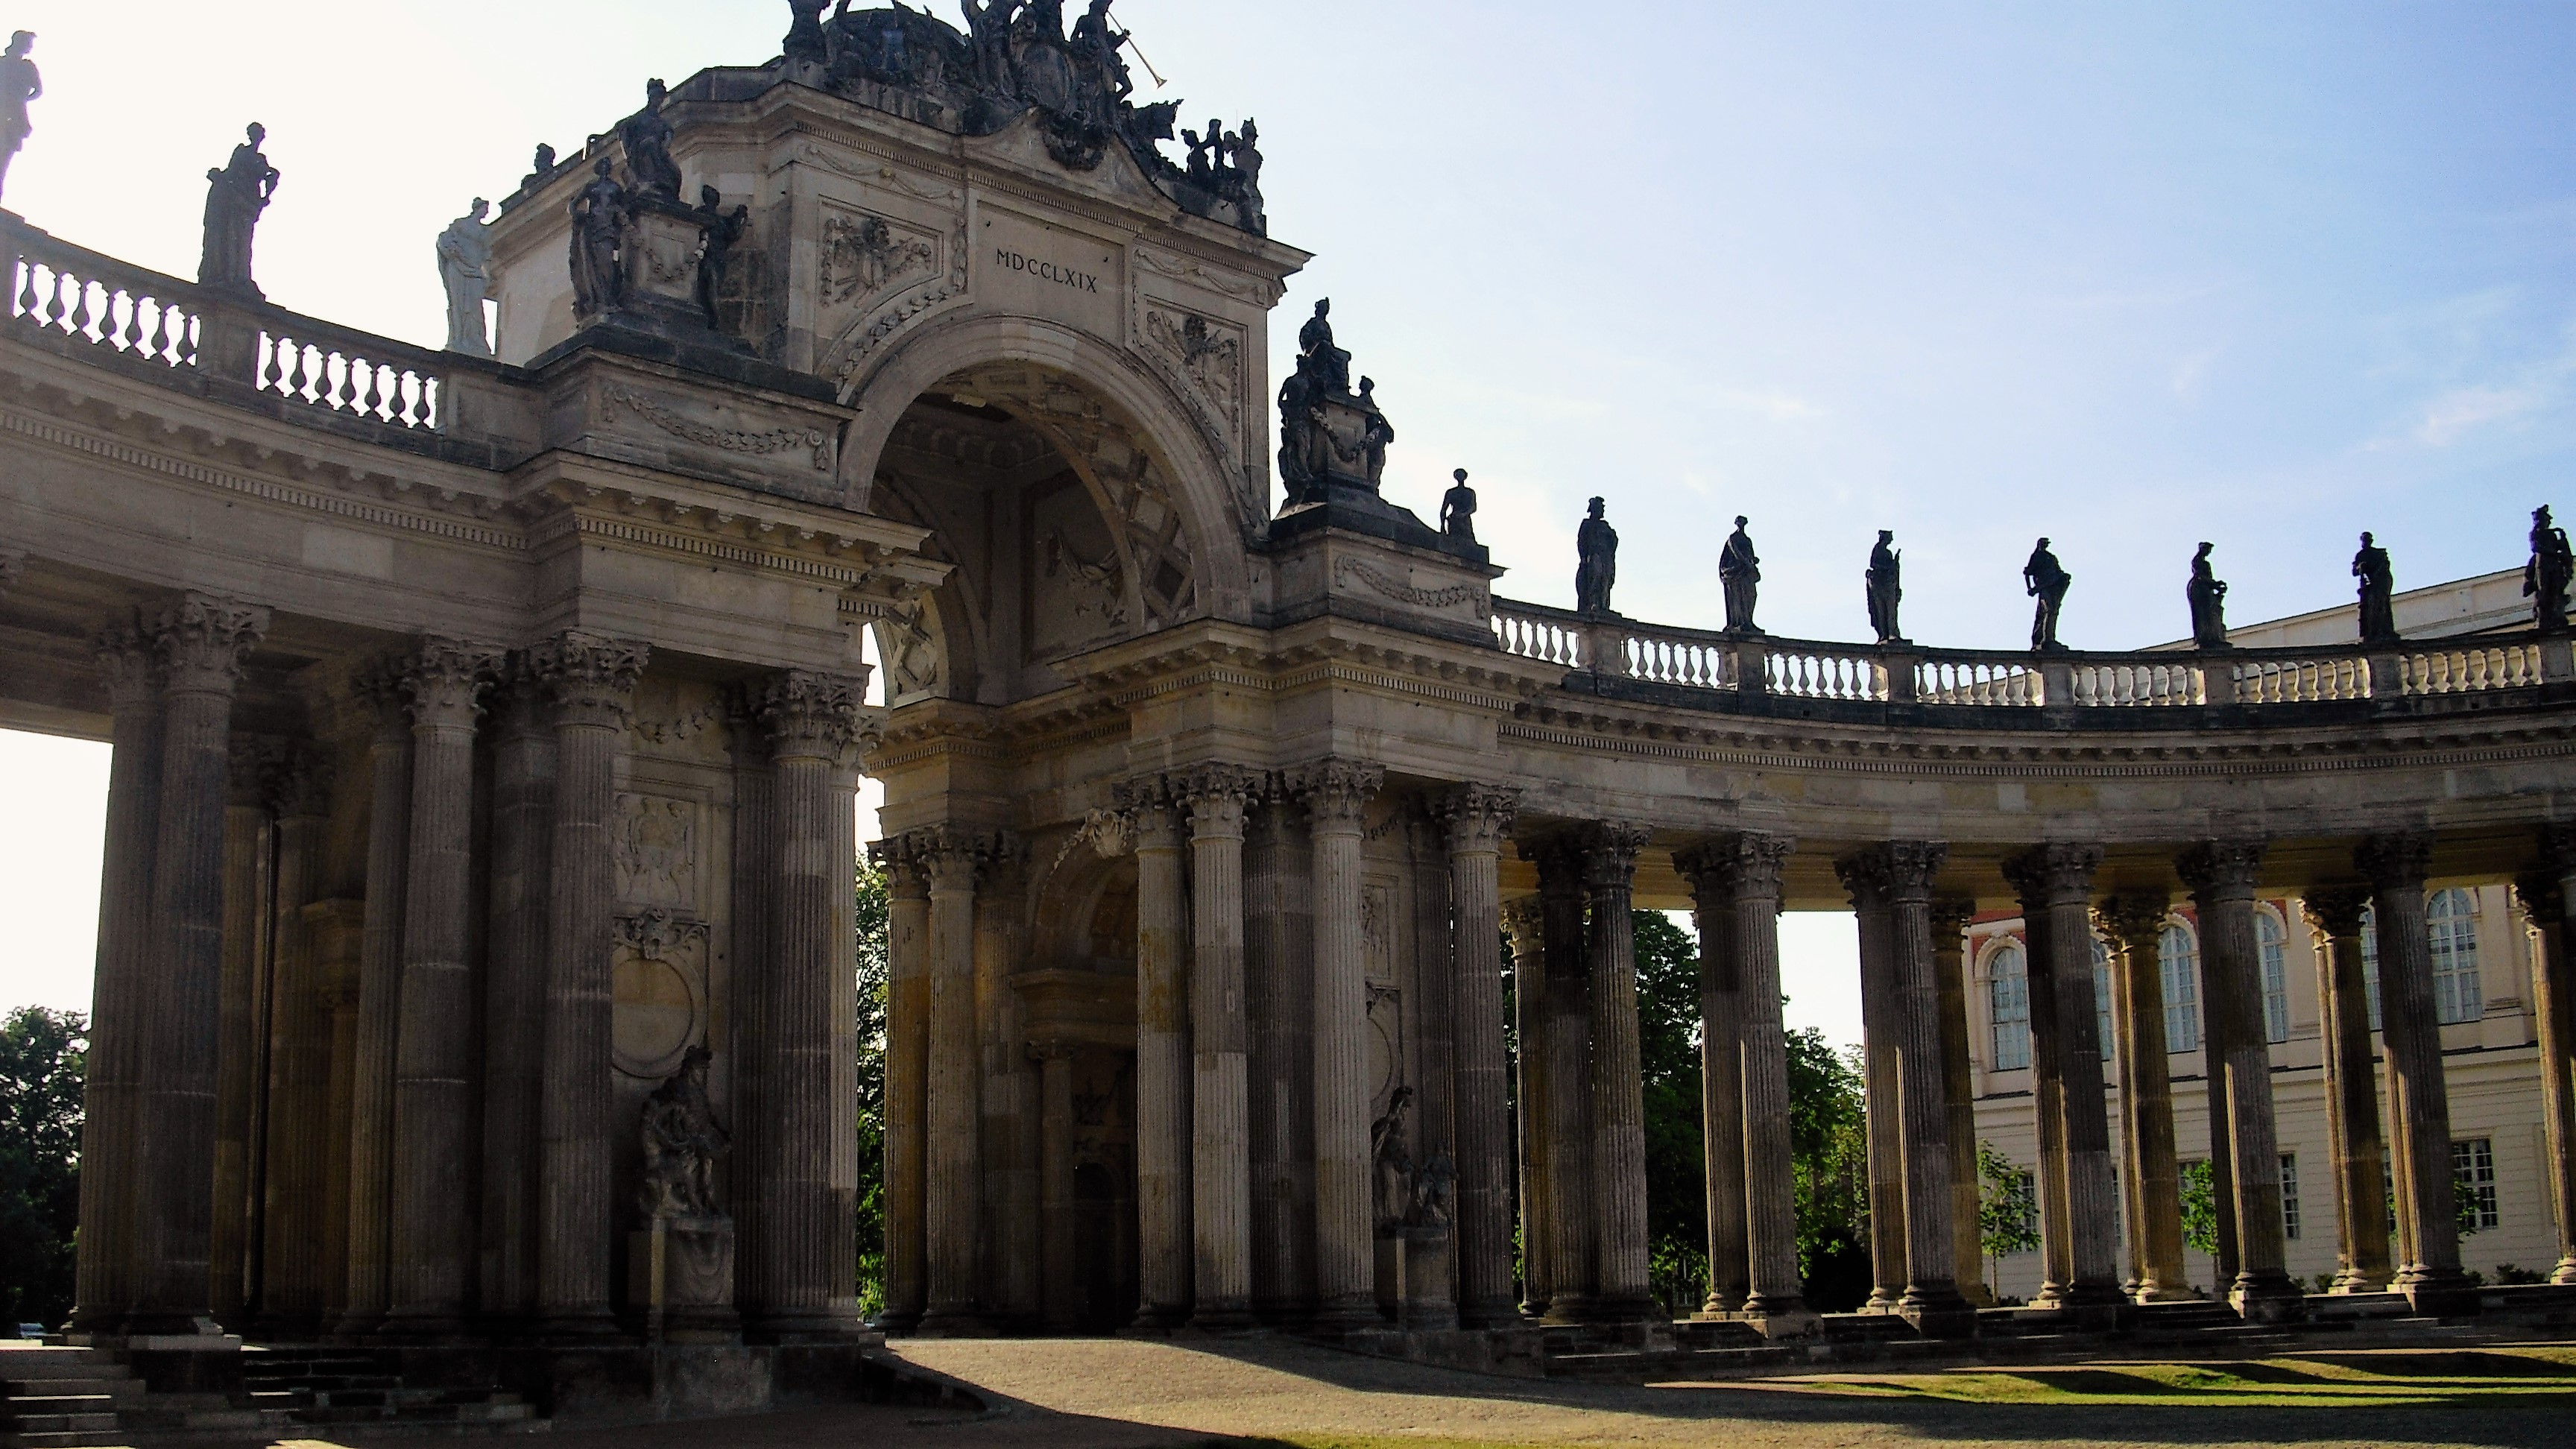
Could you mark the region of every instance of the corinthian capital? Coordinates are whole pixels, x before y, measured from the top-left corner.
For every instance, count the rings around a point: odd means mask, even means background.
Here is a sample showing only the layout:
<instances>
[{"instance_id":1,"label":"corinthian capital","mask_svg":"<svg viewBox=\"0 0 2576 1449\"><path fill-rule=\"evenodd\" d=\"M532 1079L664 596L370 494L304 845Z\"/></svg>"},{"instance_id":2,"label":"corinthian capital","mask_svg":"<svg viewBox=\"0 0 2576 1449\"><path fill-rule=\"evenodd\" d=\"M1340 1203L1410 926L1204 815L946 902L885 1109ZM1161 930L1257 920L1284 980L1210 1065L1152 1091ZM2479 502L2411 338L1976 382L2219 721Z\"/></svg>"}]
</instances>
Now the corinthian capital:
<instances>
[{"instance_id":1,"label":"corinthian capital","mask_svg":"<svg viewBox=\"0 0 2576 1449\"><path fill-rule=\"evenodd\" d=\"M2021 896L2026 909L2054 904L2088 902L2092 880L2105 854L2100 846L2087 843L2056 842L2031 848L2003 862L2003 874Z\"/></svg>"},{"instance_id":2,"label":"corinthian capital","mask_svg":"<svg viewBox=\"0 0 2576 1449\"><path fill-rule=\"evenodd\" d=\"M2162 894L2126 893L2103 900L2095 914L2105 933L2132 948L2143 945L2152 956L2171 912L2170 900Z\"/></svg>"},{"instance_id":3,"label":"corinthian capital","mask_svg":"<svg viewBox=\"0 0 2576 1449\"><path fill-rule=\"evenodd\" d=\"M1246 807L1266 790L1269 778L1266 771L1235 765L1210 762L1178 772L1169 780L1175 796L1186 804L1192 815L1195 833L1200 836L1240 835Z\"/></svg>"},{"instance_id":4,"label":"corinthian capital","mask_svg":"<svg viewBox=\"0 0 2576 1449\"><path fill-rule=\"evenodd\" d=\"M2517 878L2514 884L2514 894L2534 926L2545 928L2557 927L2565 918L2565 900L2560 877L2548 872L2532 872Z\"/></svg>"},{"instance_id":5,"label":"corinthian capital","mask_svg":"<svg viewBox=\"0 0 2576 1449\"><path fill-rule=\"evenodd\" d=\"M2195 896L2205 900L2252 898L2258 884L2265 848L2263 842L2207 841L2188 850L2175 861L2176 872Z\"/></svg>"},{"instance_id":6,"label":"corinthian capital","mask_svg":"<svg viewBox=\"0 0 2576 1449\"><path fill-rule=\"evenodd\" d=\"M141 626L160 663L166 687L173 691L231 693L250 652L265 634L271 618L266 608L191 592L153 612Z\"/></svg>"},{"instance_id":7,"label":"corinthian capital","mask_svg":"<svg viewBox=\"0 0 2576 1449\"><path fill-rule=\"evenodd\" d=\"M1285 789L1304 804L1314 829L1347 831L1361 829L1369 802L1383 786L1385 771L1381 764L1329 759L1293 768L1285 773Z\"/></svg>"},{"instance_id":8,"label":"corinthian capital","mask_svg":"<svg viewBox=\"0 0 2576 1449\"><path fill-rule=\"evenodd\" d=\"M481 709L483 695L498 676L506 659L506 650L438 636L426 636L397 663L393 676L415 724L470 727Z\"/></svg>"},{"instance_id":9,"label":"corinthian capital","mask_svg":"<svg viewBox=\"0 0 2576 1449\"><path fill-rule=\"evenodd\" d=\"M1468 782L1430 800L1432 815L1447 828L1450 849L1455 853L1499 852L1502 839L1508 834L1517 817L1520 795L1518 789Z\"/></svg>"},{"instance_id":10,"label":"corinthian capital","mask_svg":"<svg viewBox=\"0 0 2576 1449\"><path fill-rule=\"evenodd\" d=\"M112 710L149 703L159 678L157 655L150 641L136 624L119 624L103 630L95 643L95 657L107 682Z\"/></svg>"},{"instance_id":11,"label":"corinthian capital","mask_svg":"<svg viewBox=\"0 0 2576 1449\"><path fill-rule=\"evenodd\" d=\"M1637 854L1652 839L1651 827L1623 822L1597 822L1586 827L1580 834L1586 884L1595 889L1627 889L1631 883Z\"/></svg>"},{"instance_id":12,"label":"corinthian capital","mask_svg":"<svg viewBox=\"0 0 2576 1449\"><path fill-rule=\"evenodd\" d=\"M887 878L889 896L894 898L917 897L926 889L927 879L921 863L912 851L909 836L896 836L872 842L865 847L870 860L877 870Z\"/></svg>"},{"instance_id":13,"label":"corinthian capital","mask_svg":"<svg viewBox=\"0 0 2576 1449\"><path fill-rule=\"evenodd\" d=\"M902 852L926 874L933 892L970 891L989 873L1016 860L1019 850L1017 838L1005 832L980 831L955 823L945 823L908 832L902 839Z\"/></svg>"},{"instance_id":14,"label":"corinthian capital","mask_svg":"<svg viewBox=\"0 0 2576 1449\"><path fill-rule=\"evenodd\" d=\"M846 752L858 733L863 684L846 676L790 669L768 678L758 687L755 709L772 736L774 752L780 758L823 758L836 760Z\"/></svg>"},{"instance_id":15,"label":"corinthian capital","mask_svg":"<svg viewBox=\"0 0 2576 1449\"><path fill-rule=\"evenodd\" d=\"M650 657L650 647L642 642L613 639L581 631L568 631L531 647L525 658L526 672L563 722L613 728L623 727L631 711L633 690Z\"/></svg>"},{"instance_id":16,"label":"corinthian capital","mask_svg":"<svg viewBox=\"0 0 2576 1449\"><path fill-rule=\"evenodd\" d=\"M2303 912L2312 928L2335 940L2357 939L2360 935L2364 913L2370 905L2372 893L2367 887L2354 885L2310 888L2301 898Z\"/></svg>"},{"instance_id":17,"label":"corinthian capital","mask_svg":"<svg viewBox=\"0 0 2576 1449\"><path fill-rule=\"evenodd\" d=\"M2364 841L2354 854L2355 867L2377 888L2385 890L2420 889L2429 871L2431 841L2428 835L2410 832L2377 836Z\"/></svg>"}]
</instances>

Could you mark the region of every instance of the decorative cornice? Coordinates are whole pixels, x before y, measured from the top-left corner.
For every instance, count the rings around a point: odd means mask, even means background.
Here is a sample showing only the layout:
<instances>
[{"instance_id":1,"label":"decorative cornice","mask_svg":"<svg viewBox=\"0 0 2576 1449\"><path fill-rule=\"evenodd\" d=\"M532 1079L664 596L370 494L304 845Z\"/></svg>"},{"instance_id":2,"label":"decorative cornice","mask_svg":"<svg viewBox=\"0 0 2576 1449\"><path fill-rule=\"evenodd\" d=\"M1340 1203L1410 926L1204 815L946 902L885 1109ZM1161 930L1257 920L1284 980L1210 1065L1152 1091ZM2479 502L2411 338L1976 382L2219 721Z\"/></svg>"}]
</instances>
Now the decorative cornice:
<instances>
[{"instance_id":1,"label":"decorative cornice","mask_svg":"<svg viewBox=\"0 0 2576 1449\"><path fill-rule=\"evenodd\" d=\"M660 401L627 386L613 383L603 386L602 396L632 411L667 434L701 446L752 456L766 456L799 448L810 450L813 469L827 473L833 468L835 448L831 435L813 427L791 427L752 433L693 422Z\"/></svg>"}]
</instances>

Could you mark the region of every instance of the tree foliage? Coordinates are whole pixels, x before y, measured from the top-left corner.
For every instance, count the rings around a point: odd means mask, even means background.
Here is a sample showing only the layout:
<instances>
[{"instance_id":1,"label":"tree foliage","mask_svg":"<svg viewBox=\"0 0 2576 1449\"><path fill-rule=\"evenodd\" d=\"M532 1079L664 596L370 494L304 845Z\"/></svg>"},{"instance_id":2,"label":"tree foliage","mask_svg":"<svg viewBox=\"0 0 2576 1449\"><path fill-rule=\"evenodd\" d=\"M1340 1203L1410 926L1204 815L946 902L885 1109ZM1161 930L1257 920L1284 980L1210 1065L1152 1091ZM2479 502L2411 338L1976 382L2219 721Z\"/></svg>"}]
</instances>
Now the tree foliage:
<instances>
[{"instance_id":1,"label":"tree foliage","mask_svg":"<svg viewBox=\"0 0 2576 1449\"><path fill-rule=\"evenodd\" d=\"M1982 1252L1990 1258L2037 1250L2042 1244L2033 1174L2016 1164L1990 1142L1978 1142L1977 1159L1980 1189L1978 1227Z\"/></svg>"},{"instance_id":2,"label":"tree foliage","mask_svg":"<svg viewBox=\"0 0 2576 1449\"><path fill-rule=\"evenodd\" d=\"M19 1323L60 1324L73 1307L75 1234L78 1218L78 1172L87 1022L82 1014L24 1005L0 1020L0 1332L12 1332Z\"/></svg>"},{"instance_id":3,"label":"tree foliage","mask_svg":"<svg viewBox=\"0 0 2576 1449\"><path fill-rule=\"evenodd\" d=\"M854 948L857 992L858 1190L856 1207L860 1311L872 1317L882 1310L884 1261L884 1130L889 926L887 879L862 855L855 883Z\"/></svg>"},{"instance_id":4,"label":"tree foliage","mask_svg":"<svg viewBox=\"0 0 2576 1449\"><path fill-rule=\"evenodd\" d=\"M1698 954L1694 940L1663 913L1642 910L1631 913L1638 982L1639 1056L1643 1090L1650 1273L1657 1295L1679 1314L1699 1308L1707 1278L1707 1237Z\"/></svg>"},{"instance_id":5,"label":"tree foliage","mask_svg":"<svg viewBox=\"0 0 2576 1449\"><path fill-rule=\"evenodd\" d=\"M1857 1308L1866 1299L1871 1283L1865 1098L1859 1048L1838 1051L1819 1028L1790 1031L1786 1037L1795 1204L1800 1268L1810 1306L1824 1312Z\"/></svg>"}]
</instances>

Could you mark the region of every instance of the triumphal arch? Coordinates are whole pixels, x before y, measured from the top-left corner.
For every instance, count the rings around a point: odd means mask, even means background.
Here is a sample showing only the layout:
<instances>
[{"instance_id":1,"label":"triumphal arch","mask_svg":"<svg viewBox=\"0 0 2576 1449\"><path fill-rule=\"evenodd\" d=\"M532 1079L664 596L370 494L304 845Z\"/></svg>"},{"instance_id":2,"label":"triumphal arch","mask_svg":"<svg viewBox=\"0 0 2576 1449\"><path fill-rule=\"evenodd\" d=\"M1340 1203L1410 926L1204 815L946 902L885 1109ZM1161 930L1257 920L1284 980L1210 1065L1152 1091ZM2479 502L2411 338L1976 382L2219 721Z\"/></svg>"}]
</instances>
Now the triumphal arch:
<instances>
[{"instance_id":1,"label":"triumphal arch","mask_svg":"<svg viewBox=\"0 0 2576 1449\"><path fill-rule=\"evenodd\" d=\"M907 9L823 14L817 0L770 65L701 71L450 231L451 345L431 352L266 302L249 239L275 185L254 137L212 183L206 273L193 282L136 269L13 217L0 368L0 719L114 742L73 1342L204 1384L239 1341L411 1352L405 1372L491 1372L564 1408L626 1394L667 1408L773 1402L848 1372L878 1333L1284 1330L1522 1368L1551 1348L1679 1350L1819 1335L1797 1273L1776 918L1785 907L1860 911L1878 1324L1929 1339L2003 1331L1969 1302L1979 1247L1959 928L1976 910L2019 908L2030 925L2049 1324L2114 1333L2148 1310L2123 1290L2175 1244L2175 1151L2157 1051L2106 1065L2090 991L2098 924L2194 901L2206 932L2234 1313L2279 1324L2333 1311L2285 1276L2252 913L2258 891L2332 901L2339 1180L2375 1219L2382 1154L2394 1165L2402 1309L2459 1315L2487 1302L2460 1271L2422 913L2428 881L2515 878L2546 943L2537 976L2552 1124L2570 1120L2561 882L2576 870L2576 689L2559 568L2531 628L2465 640L2107 654L1941 650L1899 633L1890 557L1877 643L1818 644L1735 628L1652 626L1614 612L1604 530L1586 530L1582 610L1501 599L1463 477L1435 528L1379 488L1393 424L1351 359L1368 320L1300 314L1294 375L1269 377L1271 318L1306 254L1267 236L1257 128L1174 134L1172 107L1136 107L1106 8L970 3L964 29ZM1697 1301L1658 1303L1648 1275L1632 904L1698 911L1713 1261ZM890 895L881 1314L858 1298L854 789L880 779ZM2384 1121L2359 1000L2360 904L2375 904L2389 1090ZM2161 1018L2114 930L2121 1039Z\"/></svg>"}]
</instances>

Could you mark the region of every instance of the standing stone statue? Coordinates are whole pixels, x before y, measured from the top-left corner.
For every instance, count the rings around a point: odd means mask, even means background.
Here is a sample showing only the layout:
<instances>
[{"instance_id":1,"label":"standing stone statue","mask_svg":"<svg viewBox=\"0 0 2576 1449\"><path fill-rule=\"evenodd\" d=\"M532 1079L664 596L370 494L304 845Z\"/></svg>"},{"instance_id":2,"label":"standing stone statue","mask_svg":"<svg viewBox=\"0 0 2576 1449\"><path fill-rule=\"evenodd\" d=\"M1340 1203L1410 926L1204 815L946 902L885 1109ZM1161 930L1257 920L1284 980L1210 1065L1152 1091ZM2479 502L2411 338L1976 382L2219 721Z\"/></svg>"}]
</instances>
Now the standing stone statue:
<instances>
[{"instance_id":1,"label":"standing stone statue","mask_svg":"<svg viewBox=\"0 0 2576 1449\"><path fill-rule=\"evenodd\" d=\"M43 95L41 76L29 57L35 37L34 32L18 31L13 35L5 54L0 56L0 189L4 189L8 167L33 130L27 105Z\"/></svg>"},{"instance_id":2,"label":"standing stone statue","mask_svg":"<svg viewBox=\"0 0 2576 1449\"><path fill-rule=\"evenodd\" d=\"M532 192L551 175L557 164L557 153L550 143L539 143L535 149L532 160L532 170L520 183L521 192Z\"/></svg>"},{"instance_id":3,"label":"standing stone statue","mask_svg":"<svg viewBox=\"0 0 2576 1449\"><path fill-rule=\"evenodd\" d=\"M2228 648L2227 629L2223 615L2223 602L2229 586L2215 576L2211 558L2213 544L2203 541L2192 562L2187 594L2194 643L2202 649Z\"/></svg>"},{"instance_id":4,"label":"standing stone statue","mask_svg":"<svg viewBox=\"0 0 2576 1449\"><path fill-rule=\"evenodd\" d=\"M729 1134L716 1122L705 1090L710 1054L703 1045L688 1048L679 1070L648 1096L641 1115L642 1183L639 1206L645 1218L711 1218L721 1216L714 1190L716 1165L731 1145Z\"/></svg>"},{"instance_id":5,"label":"standing stone statue","mask_svg":"<svg viewBox=\"0 0 2576 1449\"><path fill-rule=\"evenodd\" d=\"M1748 517L1738 516L1735 520L1735 529L1722 548L1719 564L1719 574L1723 592L1727 632L1760 634L1754 618L1760 578L1759 560L1747 531Z\"/></svg>"},{"instance_id":6,"label":"standing stone statue","mask_svg":"<svg viewBox=\"0 0 2576 1449\"><path fill-rule=\"evenodd\" d=\"M1358 395L1359 408L1367 415L1361 442L1367 480L1373 488L1381 485L1387 447L1395 438L1395 431L1374 399L1374 380L1363 376Z\"/></svg>"},{"instance_id":7,"label":"standing stone statue","mask_svg":"<svg viewBox=\"0 0 2576 1449\"><path fill-rule=\"evenodd\" d=\"M1870 623L1880 644L1904 643L1899 626L1899 608L1901 600L1901 552L1891 547L1894 536L1892 530L1880 530L1865 575L1865 590Z\"/></svg>"},{"instance_id":8,"label":"standing stone statue","mask_svg":"<svg viewBox=\"0 0 2576 1449\"><path fill-rule=\"evenodd\" d=\"M1318 388L1337 395L1348 390L1351 353L1337 347L1330 319L1330 298L1317 301L1313 315L1300 331L1298 372L1309 378Z\"/></svg>"},{"instance_id":9,"label":"standing stone statue","mask_svg":"<svg viewBox=\"0 0 2576 1449\"><path fill-rule=\"evenodd\" d=\"M2363 643L2392 643L2400 639L2393 615L2393 570L2388 552L2375 544L2373 533L2362 532L2350 572L2360 581L2358 590L2360 637Z\"/></svg>"},{"instance_id":10,"label":"standing stone statue","mask_svg":"<svg viewBox=\"0 0 2576 1449\"><path fill-rule=\"evenodd\" d=\"M782 43L783 53L787 59L823 63L829 59L829 43L822 19L830 0L789 0L793 18L790 29Z\"/></svg>"},{"instance_id":11,"label":"standing stone statue","mask_svg":"<svg viewBox=\"0 0 2576 1449\"><path fill-rule=\"evenodd\" d=\"M570 206L572 221L570 268L577 315L585 319L616 308L623 296L623 276L618 264L618 251L628 208L626 192L611 176L612 161L603 155L595 164L595 179L574 196Z\"/></svg>"},{"instance_id":12,"label":"standing stone statue","mask_svg":"<svg viewBox=\"0 0 2576 1449\"><path fill-rule=\"evenodd\" d=\"M1444 494L1439 517L1441 532L1450 539L1467 544L1476 543L1473 520L1478 506L1477 494L1468 484L1469 472L1462 468L1455 470L1453 486Z\"/></svg>"},{"instance_id":13,"label":"standing stone statue","mask_svg":"<svg viewBox=\"0 0 2576 1449\"><path fill-rule=\"evenodd\" d=\"M1418 1225L1427 1227L1448 1225L1453 1221L1456 1171L1454 1158L1444 1150L1432 1154L1422 1166L1416 1188L1413 1221Z\"/></svg>"},{"instance_id":14,"label":"standing stone statue","mask_svg":"<svg viewBox=\"0 0 2576 1449\"><path fill-rule=\"evenodd\" d=\"M1234 174L1231 188L1243 225L1255 234L1266 235L1266 209L1259 182L1264 159L1257 145L1258 131L1255 120L1246 118L1240 135L1233 143Z\"/></svg>"},{"instance_id":15,"label":"standing stone statue","mask_svg":"<svg viewBox=\"0 0 2576 1449\"><path fill-rule=\"evenodd\" d=\"M1386 1112L1371 1125L1372 1157L1376 1187L1374 1217L1380 1231L1407 1226L1414 1216L1416 1164L1411 1160L1404 1118L1415 1094L1410 1086L1397 1087Z\"/></svg>"},{"instance_id":16,"label":"standing stone statue","mask_svg":"<svg viewBox=\"0 0 2576 1449\"><path fill-rule=\"evenodd\" d=\"M492 294L493 243L486 220L490 202L477 197L468 214L455 219L436 241L436 257L448 304L448 350L479 358L493 355L483 307Z\"/></svg>"},{"instance_id":17,"label":"standing stone statue","mask_svg":"<svg viewBox=\"0 0 2576 1449\"><path fill-rule=\"evenodd\" d=\"M702 214L706 223L697 284L698 299L709 327L721 331L718 311L733 253L749 229L748 204L739 204L729 213L722 210L720 193L712 186L702 187Z\"/></svg>"},{"instance_id":18,"label":"standing stone statue","mask_svg":"<svg viewBox=\"0 0 2576 1449\"><path fill-rule=\"evenodd\" d=\"M675 131L660 113L668 92L664 82L657 78L648 81L646 106L633 115L618 123L617 130L634 190L645 197L676 202L681 190L681 172L668 150Z\"/></svg>"},{"instance_id":19,"label":"standing stone statue","mask_svg":"<svg viewBox=\"0 0 2576 1449\"><path fill-rule=\"evenodd\" d=\"M1617 534L1604 517L1604 499L1597 496L1589 500L1588 515L1578 529L1578 568L1576 580L1577 610L1587 614L1607 614L1611 612L1611 597L1616 575Z\"/></svg>"},{"instance_id":20,"label":"standing stone statue","mask_svg":"<svg viewBox=\"0 0 2576 1449\"><path fill-rule=\"evenodd\" d=\"M207 172L209 184L199 278L201 284L263 296L253 279L253 238L257 222L275 194L281 176L260 150L267 132L255 122L246 128L246 142L236 147L226 168Z\"/></svg>"},{"instance_id":21,"label":"standing stone statue","mask_svg":"<svg viewBox=\"0 0 2576 1449\"><path fill-rule=\"evenodd\" d=\"M2041 537L2023 570L2026 594L2038 600L2032 633L2032 648L2036 651L2051 651L2065 648L2057 638L2063 602L2071 583L2071 576L2062 566L2051 550L2051 540Z\"/></svg>"},{"instance_id":22,"label":"standing stone statue","mask_svg":"<svg viewBox=\"0 0 2576 1449\"><path fill-rule=\"evenodd\" d=\"M2551 509L2545 504L2534 511L2530 536L2531 557L2526 567L2523 593L2534 600L2535 621L2540 629L2562 633L2569 625L2571 583L2576 583L2576 551L2572 551L2567 531L2552 522Z\"/></svg>"}]
</instances>

